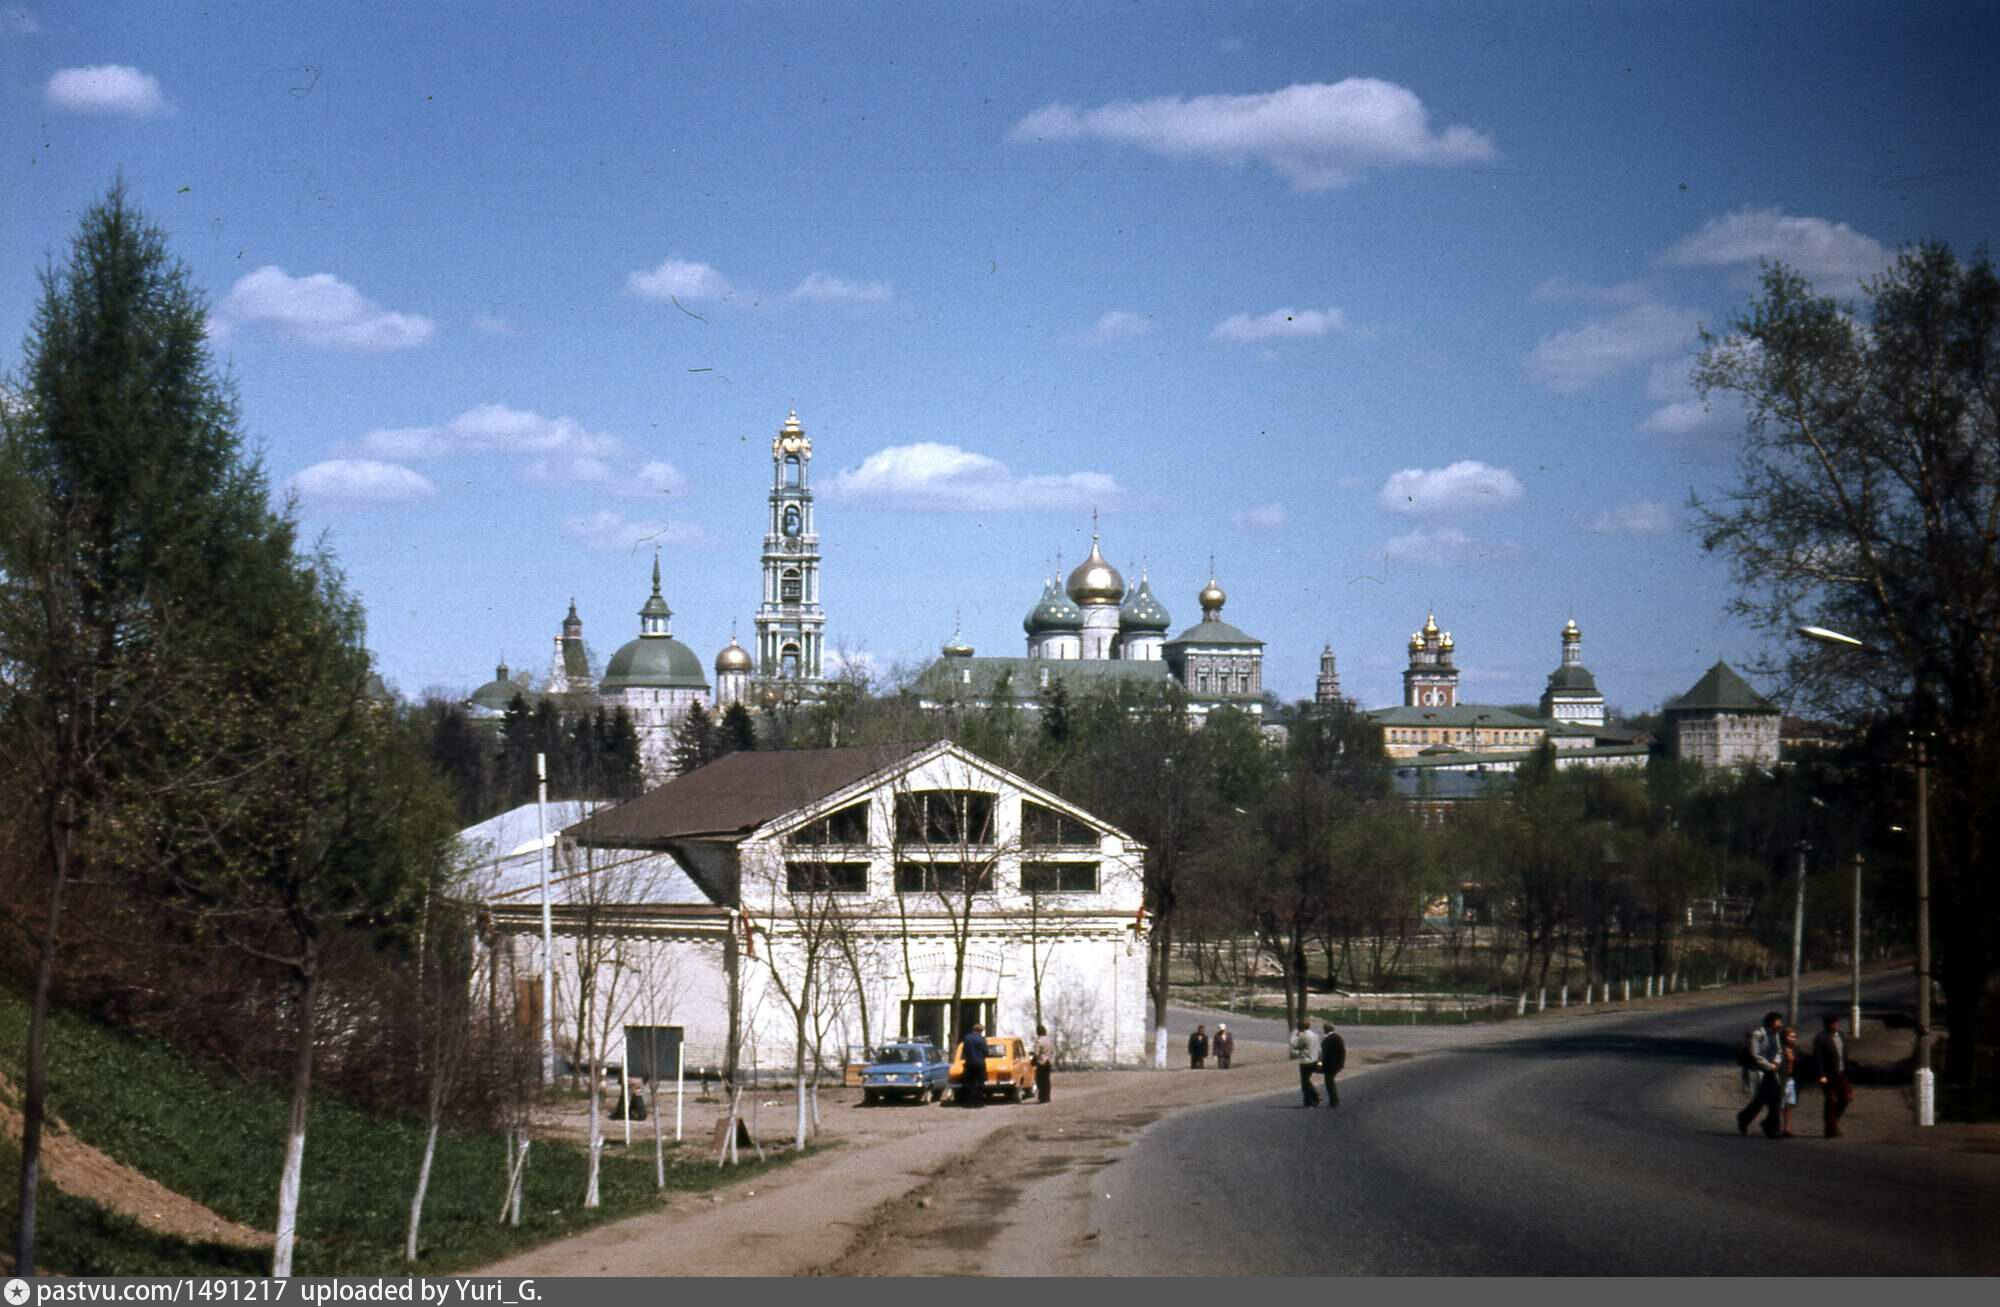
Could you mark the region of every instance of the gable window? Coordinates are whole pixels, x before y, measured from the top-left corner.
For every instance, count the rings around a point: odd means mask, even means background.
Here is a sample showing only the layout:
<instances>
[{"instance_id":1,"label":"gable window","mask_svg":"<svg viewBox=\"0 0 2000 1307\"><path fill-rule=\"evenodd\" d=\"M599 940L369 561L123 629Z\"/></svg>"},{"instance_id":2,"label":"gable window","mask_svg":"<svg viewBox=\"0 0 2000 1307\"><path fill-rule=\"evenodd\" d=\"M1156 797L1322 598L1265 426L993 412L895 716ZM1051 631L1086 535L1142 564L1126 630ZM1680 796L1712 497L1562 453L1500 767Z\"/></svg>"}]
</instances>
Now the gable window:
<instances>
[{"instance_id":1,"label":"gable window","mask_svg":"<svg viewBox=\"0 0 2000 1307\"><path fill-rule=\"evenodd\" d=\"M896 865L896 889L898 893L938 892L945 893L990 893L993 889L993 868L990 862L969 867L961 862L932 862L922 863L906 862Z\"/></svg>"},{"instance_id":2,"label":"gable window","mask_svg":"<svg viewBox=\"0 0 2000 1307\"><path fill-rule=\"evenodd\" d=\"M986 792L965 790L930 790L898 794L896 798L896 837L899 843L919 845L990 845L993 841L993 819L994 795Z\"/></svg>"},{"instance_id":3,"label":"gable window","mask_svg":"<svg viewBox=\"0 0 2000 1307\"><path fill-rule=\"evenodd\" d=\"M1030 800L1022 800L1022 842L1030 845L1095 846L1099 834L1089 826L1050 807Z\"/></svg>"},{"instance_id":4,"label":"gable window","mask_svg":"<svg viewBox=\"0 0 2000 1307\"><path fill-rule=\"evenodd\" d=\"M1022 867L1022 889L1024 893L1094 893L1098 891L1098 864L1094 862L1023 862Z\"/></svg>"},{"instance_id":5,"label":"gable window","mask_svg":"<svg viewBox=\"0 0 2000 1307\"><path fill-rule=\"evenodd\" d=\"M815 846L822 845L859 845L869 843L869 804L863 802L847 806L791 832L786 838L786 842L793 845Z\"/></svg>"},{"instance_id":6,"label":"gable window","mask_svg":"<svg viewBox=\"0 0 2000 1307\"><path fill-rule=\"evenodd\" d=\"M787 891L793 893L823 892L857 894L867 893L869 864L865 862L786 862Z\"/></svg>"}]
</instances>

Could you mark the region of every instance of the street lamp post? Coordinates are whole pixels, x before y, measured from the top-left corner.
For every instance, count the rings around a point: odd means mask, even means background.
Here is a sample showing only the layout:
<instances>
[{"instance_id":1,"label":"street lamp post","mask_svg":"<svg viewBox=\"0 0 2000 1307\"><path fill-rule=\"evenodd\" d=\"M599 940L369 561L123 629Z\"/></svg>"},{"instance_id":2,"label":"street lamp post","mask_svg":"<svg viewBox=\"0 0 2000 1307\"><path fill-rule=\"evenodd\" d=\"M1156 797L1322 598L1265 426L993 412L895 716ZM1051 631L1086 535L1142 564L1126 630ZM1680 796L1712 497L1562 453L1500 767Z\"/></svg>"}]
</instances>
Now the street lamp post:
<instances>
[{"instance_id":1,"label":"street lamp post","mask_svg":"<svg viewBox=\"0 0 2000 1307\"><path fill-rule=\"evenodd\" d=\"M1917 836L1917 954L1915 966L1918 984L1914 1086L1916 1124L1922 1128L1935 1125L1935 1080L1931 1065L1931 971L1929 921L1929 842L1928 763L1925 739L1919 733L1915 740L1914 768L1916 776ZM1796 627L1798 635L1823 644L1856 651L1867 650L1866 643L1848 634L1813 626ZM1852 1003L1858 1025L1858 989Z\"/></svg>"},{"instance_id":2,"label":"street lamp post","mask_svg":"<svg viewBox=\"0 0 2000 1307\"><path fill-rule=\"evenodd\" d=\"M1852 887L1852 906L1850 940L1850 1014L1848 1039L1852 1041L1858 1037L1860 1023L1861 921L1863 854L1858 849L1854 855Z\"/></svg>"},{"instance_id":3,"label":"street lamp post","mask_svg":"<svg viewBox=\"0 0 2000 1307\"><path fill-rule=\"evenodd\" d=\"M1794 909L1792 928L1790 979L1789 983L1787 1023L1789 1028L1797 1030L1799 1014L1800 973L1801 969L1806 870L1810 844L1802 838L1795 846L1796 859Z\"/></svg>"}]
</instances>

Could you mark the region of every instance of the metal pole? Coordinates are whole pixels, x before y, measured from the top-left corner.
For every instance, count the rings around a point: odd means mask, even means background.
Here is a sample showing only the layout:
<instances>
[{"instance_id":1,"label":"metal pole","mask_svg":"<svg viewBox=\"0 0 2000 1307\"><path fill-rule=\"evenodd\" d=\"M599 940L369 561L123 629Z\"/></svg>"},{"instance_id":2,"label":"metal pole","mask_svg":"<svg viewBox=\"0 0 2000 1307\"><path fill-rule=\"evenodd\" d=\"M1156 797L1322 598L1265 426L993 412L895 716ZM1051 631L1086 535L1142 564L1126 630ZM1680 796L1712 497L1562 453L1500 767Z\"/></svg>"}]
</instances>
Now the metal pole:
<instances>
[{"instance_id":1,"label":"metal pole","mask_svg":"<svg viewBox=\"0 0 2000 1307\"><path fill-rule=\"evenodd\" d=\"M1919 737L1916 747L1917 806L1917 950L1916 967L1918 983L1915 1085L1917 1126L1924 1127L1934 1126L1935 1087L1931 1061L1931 962L1929 920L1929 829L1927 759L1924 739Z\"/></svg>"},{"instance_id":2,"label":"metal pole","mask_svg":"<svg viewBox=\"0 0 2000 1307\"><path fill-rule=\"evenodd\" d=\"M1863 854L1858 850L1854 856L1851 922L1851 942L1850 1013L1848 1038L1850 1042L1858 1037L1861 1018L1860 977L1861 971L1861 929Z\"/></svg>"},{"instance_id":3,"label":"metal pole","mask_svg":"<svg viewBox=\"0 0 2000 1307\"><path fill-rule=\"evenodd\" d=\"M546 771L545 754L537 753L536 758L538 789L537 803L538 855L542 924L541 1000L543 1024L543 1084L552 1086L555 1076L555 1057L553 1003L552 913L549 886L549 856L546 822Z\"/></svg>"},{"instance_id":4,"label":"metal pole","mask_svg":"<svg viewBox=\"0 0 2000 1307\"><path fill-rule=\"evenodd\" d=\"M1797 1030L1799 1011L1799 976L1801 968L1806 865L1810 845L1801 839L1796 846L1795 898L1793 919L1787 1026Z\"/></svg>"},{"instance_id":5,"label":"metal pole","mask_svg":"<svg viewBox=\"0 0 2000 1307\"><path fill-rule=\"evenodd\" d=\"M682 1140L684 1095L684 1041L676 1040L676 1114L675 1137L677 1144Z\"/></svg>"}]
</instances>

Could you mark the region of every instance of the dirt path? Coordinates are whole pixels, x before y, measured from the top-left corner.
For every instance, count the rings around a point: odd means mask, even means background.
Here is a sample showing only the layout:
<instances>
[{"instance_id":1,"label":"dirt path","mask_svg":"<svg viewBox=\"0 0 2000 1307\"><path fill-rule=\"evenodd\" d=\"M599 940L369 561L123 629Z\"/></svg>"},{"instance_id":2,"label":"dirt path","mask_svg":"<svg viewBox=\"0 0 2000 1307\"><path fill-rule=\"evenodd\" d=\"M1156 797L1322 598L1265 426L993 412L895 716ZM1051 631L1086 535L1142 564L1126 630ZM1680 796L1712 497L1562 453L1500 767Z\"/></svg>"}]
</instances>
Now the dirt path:
<instances>
[{"instance_id":1,"label":"dirt path","mask_svg":"<svg viewBox=\"0 0 2000 1307\"><path fill-rule=\"evenodd\" d=\"M43 1135L43 1163L45 1175L58 1189L129 1217L148 1229L195 1242L213 1242L236 1247L264 1247L272 1244L273 1235L227 1220L198 1202L170 1190L74 1137L57 1122L51 1122ZM22 1116L14 1104L18 1095L6 1077L0 1075L0 1126L18 1146L22 1130Z\"/></svg>"}]
</instances>

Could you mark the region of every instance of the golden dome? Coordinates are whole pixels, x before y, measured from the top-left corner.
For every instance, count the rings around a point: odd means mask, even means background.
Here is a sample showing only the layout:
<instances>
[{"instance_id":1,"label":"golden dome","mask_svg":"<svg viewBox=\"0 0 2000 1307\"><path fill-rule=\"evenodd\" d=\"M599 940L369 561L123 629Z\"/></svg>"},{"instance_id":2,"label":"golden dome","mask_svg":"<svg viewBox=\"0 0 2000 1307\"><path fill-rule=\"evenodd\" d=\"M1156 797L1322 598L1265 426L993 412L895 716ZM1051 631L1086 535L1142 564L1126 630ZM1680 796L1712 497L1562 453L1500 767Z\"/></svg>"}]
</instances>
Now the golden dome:
<instances>
[{"instance_id":1,"label":"golden dome","mask_svg":"<svg viewBox=\"0 0 2000 1307\"><path fill-rule=\"evenodd\" d=\"M1450 632L1443 632L1440 644L1441 650L1448 651L1452 650L1455 646Z\"/></svg>"},{"instance_id":2,"label":"golden dome","mask_svg":"<svg viewBox=\"0 0 2000 1307\"><path fill-rule=\"evenodd\" d=\"M785 434L803 434L803 428L796 414L796 409L791 409L781 431Z\"/></svg>"},{"instance_id":3,"label":"golden dome","mask_svg":"<svg viewBox=\"0 0 2000 1307\"><path fill-rule=\"evenodd\" d=\"M1420 633L1413 632L1409 640L1409 648L1411 652L1416 652L1421 651L1424 647L1424 643L1423 638Z\"/></svg>"},{"instance_id":4,"label":"golden dome","mask_svg":"<svg viewBox=\"0 0 2000 1307\"><path fill-rule=\"evenodd\" d=\"M1096 604L1119 604L1124 597L1126 588L1123 577L1101 554L1097 540L1094 536L1090 555L1069 574L1066 589L1071 599L1080 606Z\"/></svg>"},{"instance_id":5,"label":"golden dome","mask_svg":"<svg viewBox=\"0 0 2000 1307\"><path fill-rule=\"evenodd\" d=\"M1212 574L1208 584L1198 593L1198 603L1206 616L1211 610L1219 610L1226 604L1227 594L1219 585Z\"/></svg>"},{"instance_id":6,"label":"golden dome","mask_svg":"<svg viewBox=\"0 0 2000 1307\"><path fill-rule=\"evenodd\" d=\"M1562 638L1565 643L1575 643L1580 641L1581 635L1579 628L1572 617L1567 622L1562 632Z\"/></svg>"},{"instance_id":7,"label":"golden dome","mask_svg":"<svg viewBox=\"0 0 2000 1307\"><path fill-rule=\"evenodd\" d=\"M748 673L752 670L752 661L749 654L741 646L733 635L730 645L718 654L715 660L715 669L718 674L737 672Z\"/></svg>"},{"instance_id":8,"label":"golden dome","mask_svg":"<svg viewBox=\"0 0 2000 1307\"><path fill-rule=\"evenodd\" d=\"M1435 622L1434 613L1427 615L1426 623L1422 629L1423 635L1428 636L1439 634L1439 628Z\"/></svg>"}]
</instances>

